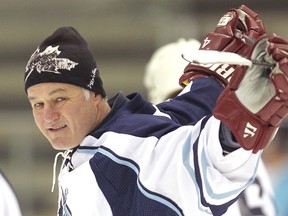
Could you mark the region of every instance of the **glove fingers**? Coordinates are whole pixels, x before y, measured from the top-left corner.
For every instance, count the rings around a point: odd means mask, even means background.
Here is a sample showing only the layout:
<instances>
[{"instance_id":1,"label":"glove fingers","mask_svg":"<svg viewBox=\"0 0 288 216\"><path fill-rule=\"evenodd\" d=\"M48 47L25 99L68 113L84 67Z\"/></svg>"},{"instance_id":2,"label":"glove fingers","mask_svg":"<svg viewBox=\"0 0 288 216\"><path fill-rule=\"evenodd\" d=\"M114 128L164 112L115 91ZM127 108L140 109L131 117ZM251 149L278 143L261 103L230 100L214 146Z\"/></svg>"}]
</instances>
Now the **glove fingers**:
<instances>
[{"instance_id":1,"label":"glove fingers","mask_svg":"<svg viewBox=\"0 0 288 216\"><path fill-rule=\"evenodd\" d=\"M272 77L271 77L273 81L276 91L277 100L282 100L287 101L288 99L288 85L287 76L281 73L277 73L277 74L272 75Z\"/></svg>"},{"instance_id":2,"label":"glove fingers","mask_svg":"<svg viewBox=\"0 0 288 216\"><path fill-rule=\"evenodd\" d=\"M270 36L268 40L269 43L268 48L268 54L272 56L273 59L277 62L281 60L282 58L286 58L288 54L288 41L287 41L281 37L274 34Z\"/></svg>"},{"instance_id":3,"label":"glove fingers","mask_svg":"<svg viewBox=\"0 0 288 216\"><path fill-rule=\"evenodd\" d=\"M286 76L286 80L288 77L288 58L284 58L279 62L279 68ZM286 57L288 56L288 53L286 53ZM288 87L288 86L286 86L286 90Z\"/></svg>"},{"instance_id":4,"label":"glove fingers","mask_svg":"<svg viewBox=\"0 0 288 216\"><path fill-rule=\"evenodd\" d=\"M283 58L287 57L288 51L288 44L282 45L274 44L270 44L269 47L271 53L270 54L275 61L277 62L281 60Z\"/></svg>"},{"instance_id":5,"label":"glove fingers","mask_svg":"<svg viewBox=\"0 0 288 216\"><path fill-rule=\"evenodd\" d=\"M287 41L283 38L282 37L277 35L274 33L268 38L268 40L270 43L283 44L287 44Z\"/></svg>"},{"instance_id":6,"label":"glove fingers","mask_svg":"<svg viewBox=\"0 0 288 216\"><path fill-rule=\"evenodd\" d=\"M216 28L211 32L207 34L205 38L202 42L200 48L202 50L215 50L235 53L247 58L250 58L254 47L256 43L264 37L266 37L266 33L265 28L263 23L256 13L244 5L243 5L236 9L231 9L222 16L217 24ZM216 64L208 66L202 65L191 64L185 68L184 73L179 80L180 85L183 86L185 85L195 78L194 73L197 78L200 72L201 74L201 65L202 67L202 72L204 76L210 76L214 78L219 81L223 86L227 86L235 70L236 65L220 64Z\"/></svg>"}]
</instances>

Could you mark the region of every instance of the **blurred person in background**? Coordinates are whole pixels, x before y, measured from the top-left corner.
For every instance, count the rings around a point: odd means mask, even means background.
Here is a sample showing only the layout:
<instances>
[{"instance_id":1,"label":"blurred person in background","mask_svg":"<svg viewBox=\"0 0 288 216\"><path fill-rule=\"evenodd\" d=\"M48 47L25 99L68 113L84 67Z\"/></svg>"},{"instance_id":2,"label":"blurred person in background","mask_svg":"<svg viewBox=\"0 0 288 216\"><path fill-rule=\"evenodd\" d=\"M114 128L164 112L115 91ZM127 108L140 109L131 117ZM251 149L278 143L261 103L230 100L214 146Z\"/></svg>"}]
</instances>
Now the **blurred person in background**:
<instances>
[{"instance_id":1,"label":"blurred person in background","mask_svg":"<svg viewBox=\"0 0 288 216\"><path fill-rule=\"evenodd\" d=\"M276 202L279 209L279 215L284 216L288 215L288 204L287 206L288 200L288 165L287 167L288 161L288 119L286 118L281 126L278 131L277 134L273 140L271 145L268 147L267 151L264 151L263 155L263 159L267 165L267 169L272 182L273 187L275 195Z\"/></svg>"},{"instance_id":2,"label":"blurred person in background","mask_svg":"<svg viewBox=\"0 0 288 216\"><path fill-rule=\"evenodd\" d=\"M20 216L22 215L19 204L13 189L11 185L6 178L1 170L0 171L0 216Z\"/></svg>"},{"instance_id":3,"label":"blurred person in background","mask_svg":"<svg viewBox=\"0 0 288 216\"><path fill-rule=\"evenodd\" d=\"M200 48L200 42L195 39L191 39L187 40L181 37L178 41L165 45L157 49L152 55L146 66L144 76L143 82L147 92L147 97L154 105L164 101L169 100L177 96L183 89L176 78L181 76L185 67L188 65L187 61L182 58L182 54L192 53ZM242 216L269 216L276 215L277 209L275 205L275 200L271 183L264 164L262 160L260 160L259 167L255 181L243 192L237 201L231 206L229 208L225 215Z\"/></svg>"}]
</instances>

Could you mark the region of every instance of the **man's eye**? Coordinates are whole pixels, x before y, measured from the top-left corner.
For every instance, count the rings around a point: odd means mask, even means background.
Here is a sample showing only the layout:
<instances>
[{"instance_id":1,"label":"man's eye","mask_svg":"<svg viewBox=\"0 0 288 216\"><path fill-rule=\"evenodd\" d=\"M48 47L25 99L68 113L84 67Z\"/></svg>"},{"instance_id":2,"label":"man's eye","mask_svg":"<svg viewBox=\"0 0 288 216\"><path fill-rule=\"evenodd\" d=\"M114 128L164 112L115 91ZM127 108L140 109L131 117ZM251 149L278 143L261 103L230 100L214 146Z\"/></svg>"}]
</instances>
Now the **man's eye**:
<instances>
[{"instance_id":1,"label":"man's eye","mask_svg":"<svg viewBox=\"0 0 288 216\"><path fill-rule=\"evenodd\" d=\"M35 103L33 106L34 109L38 110L42 108L43 108L44 104L42 103Z\"/></svg>"},{"instance_id":2,"label":"man's eye","mask_svg":"<svg viewBox=\"0 0 288 216\"><path fill-rule=\"evenodd\" d=\"M67 98L61 97L59 98L58 98L54 101L57 102L62 102L67 101Z\"/></svg>"}]
</instances>

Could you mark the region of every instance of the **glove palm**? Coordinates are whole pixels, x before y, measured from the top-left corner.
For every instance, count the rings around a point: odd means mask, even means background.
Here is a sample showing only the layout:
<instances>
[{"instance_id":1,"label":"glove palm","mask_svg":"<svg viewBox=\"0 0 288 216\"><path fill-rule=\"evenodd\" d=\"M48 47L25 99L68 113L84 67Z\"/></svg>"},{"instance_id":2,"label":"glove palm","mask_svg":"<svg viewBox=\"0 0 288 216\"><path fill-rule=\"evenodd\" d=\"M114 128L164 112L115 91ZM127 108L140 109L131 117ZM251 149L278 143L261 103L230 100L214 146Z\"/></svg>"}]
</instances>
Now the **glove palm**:
<instances>
[{"instance_id":1,"label":"glove palm","mask_svg":"<svg viewBox=\"0 0 288 216\"><path fill-rule=\"evenodd\" d=\"M267 68L258 66L253 66L249 68L241 66L236 67L236 71L227 87L220 96L215 109L213 113L215 117L221 120L232 132L241 146L247 150L251 150L255 153L267 146L273 138L282 120L287 116L288 110L288 51L288 42L275 35L273 35L268 38L264 38L258 42L253 51L251 58L267 62L271 64L271 68Z\"/></svg>"}]
</instances>

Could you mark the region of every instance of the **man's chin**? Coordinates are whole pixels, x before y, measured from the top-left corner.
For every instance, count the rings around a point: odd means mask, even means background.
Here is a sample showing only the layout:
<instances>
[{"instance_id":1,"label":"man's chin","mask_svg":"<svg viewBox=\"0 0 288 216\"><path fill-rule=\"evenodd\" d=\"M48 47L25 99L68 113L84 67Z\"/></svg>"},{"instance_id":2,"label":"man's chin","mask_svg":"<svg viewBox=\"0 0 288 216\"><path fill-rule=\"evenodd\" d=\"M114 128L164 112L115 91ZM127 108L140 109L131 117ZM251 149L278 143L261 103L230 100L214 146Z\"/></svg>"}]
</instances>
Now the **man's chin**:
<instances>
[{"instance_id":1,"label":"man's chin","mask_svg":"<svg viewBox=\"0 0 288 216\"><path fill-rule=\"evenodd\" d=\"M55 150L61 150L63 151L74 148L77 146L76 144L74 145L70 143L64 142L57 142L53 141L55 142L50 141L50 143Z\"/></svg>"},{"instance_id":2,"label":"man's chin","mask_svg":"<svg viewBox=\"0 0 288 216\"><path fill-rule=\"evenodd\" d=\"M51 146L56 150L63 150L61 151L66 150L69 148L65 147L51 144L53 145Z\"/></svg>"},{"instance_id":3,"label":"man's chin","mask_svg":"<svg viewBox=\"0 0 288 216\"><path fill-rule=\"evenodd\" d=\"M71 148L66 144L62 142L57 142L49 140L50 143L55 150L63 150L61 151L66 150Z\"/></svg>"}]
</instances>

